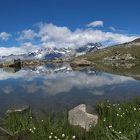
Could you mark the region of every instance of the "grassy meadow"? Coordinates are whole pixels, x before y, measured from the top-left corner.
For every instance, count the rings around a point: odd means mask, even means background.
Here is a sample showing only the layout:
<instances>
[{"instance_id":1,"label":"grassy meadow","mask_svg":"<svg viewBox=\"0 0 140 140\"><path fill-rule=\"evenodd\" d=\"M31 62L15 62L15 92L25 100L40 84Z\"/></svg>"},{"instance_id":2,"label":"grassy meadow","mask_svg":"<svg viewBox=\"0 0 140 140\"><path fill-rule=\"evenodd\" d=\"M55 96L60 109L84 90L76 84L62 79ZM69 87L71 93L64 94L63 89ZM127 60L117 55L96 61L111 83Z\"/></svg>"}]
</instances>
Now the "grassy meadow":
<instances>
[{"instance_id":1,"label":"grassy meadow","mask_svg":"<svg viewBox=\"0 0 140 140\"><path fill-rule=\"evenodd\" d=\"M21 113L17 113L15 112L7 114L4 119L1 119L0 136L1 140L51 140L49 139L56 140L74 140L72 139L81 140L140 140L140 99L135 99L135 100L127 102L119 103L112 103L108 101L102 102L103 103L98 103L96 107L97 113L98 111L99 119L98 124L94 127L93 127L87 132L79 127L78 126L74 127L69 124L67 114L65 117L61 117L53 118L49 116L42 120L43 119L38 119L32 114L31 110L28 111L23 114Z\"/></svg>"}]
</instances>

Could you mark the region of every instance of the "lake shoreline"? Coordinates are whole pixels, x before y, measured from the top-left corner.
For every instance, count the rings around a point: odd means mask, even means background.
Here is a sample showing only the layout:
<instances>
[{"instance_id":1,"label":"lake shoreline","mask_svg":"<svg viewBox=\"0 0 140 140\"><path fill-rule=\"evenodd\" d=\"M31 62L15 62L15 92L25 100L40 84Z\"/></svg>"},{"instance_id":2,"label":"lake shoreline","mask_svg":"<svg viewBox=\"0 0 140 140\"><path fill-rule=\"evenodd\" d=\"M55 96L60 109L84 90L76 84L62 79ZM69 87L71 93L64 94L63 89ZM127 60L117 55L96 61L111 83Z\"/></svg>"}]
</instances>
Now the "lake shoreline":
<instances>
[{"instance_id":1,"label":"lake shoreline","mask_svg":"<svg viewBox=\"0 0 140 140\"><path fill-rule=\"evenodd\" d=\"M140 127L140 122L139 118L140 114L140 98L138 98L122 103L112 103L109 101L99 103L96 105L96 109L98 113L99 119L98 123L95 125L91 127L89 131L87 131L77 126L74 126L70 125L67 115L63 118L59 119L60 115L57 119L51 119L51 116L46 117L46 119L41 119L43 120L38 119L37 120L35 116L32 116L31 110L24 111L23 114L21 110L21 112L11 112L6 115L5 119L6 125L4 128L0 127L0 131L3 133L6 133L8 140L14 139L27 140L38 140L41 138L42 140L51 139L55 139L55 138L64 140L65 139L69 140L74 139L78 140L85 139L91 140L95 139L98 140L119 139L117 140L126 139L137 140L137 138L140 138L140 134L139 131L137 131Z\"/></svg>"}]
</instances>

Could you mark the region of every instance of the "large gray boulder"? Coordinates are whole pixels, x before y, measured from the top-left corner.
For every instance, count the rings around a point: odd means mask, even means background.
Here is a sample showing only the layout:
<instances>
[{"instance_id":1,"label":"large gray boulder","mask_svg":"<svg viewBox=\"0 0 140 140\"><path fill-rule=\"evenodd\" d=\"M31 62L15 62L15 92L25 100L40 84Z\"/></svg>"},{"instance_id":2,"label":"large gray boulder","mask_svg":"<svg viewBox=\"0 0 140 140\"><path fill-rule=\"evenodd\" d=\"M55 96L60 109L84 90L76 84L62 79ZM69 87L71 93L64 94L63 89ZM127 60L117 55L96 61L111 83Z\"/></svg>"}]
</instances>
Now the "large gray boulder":
<instances>
[{"instance_id":1,"label":"large gray boulder","mask_svg":"<svg viewBox=\"0 0 140 140\"><path fill-rule=\"evenodd\" d=\"M68 118L71 125L74 125L79 126L87 130L88 132L89 130L91 127L91 126L95 126L97 124L98 120L98 116L96 115L90 114L86 112L86 105L84 104L82 104L69 111L69 118Z\"/></svg>"}]
</instances>

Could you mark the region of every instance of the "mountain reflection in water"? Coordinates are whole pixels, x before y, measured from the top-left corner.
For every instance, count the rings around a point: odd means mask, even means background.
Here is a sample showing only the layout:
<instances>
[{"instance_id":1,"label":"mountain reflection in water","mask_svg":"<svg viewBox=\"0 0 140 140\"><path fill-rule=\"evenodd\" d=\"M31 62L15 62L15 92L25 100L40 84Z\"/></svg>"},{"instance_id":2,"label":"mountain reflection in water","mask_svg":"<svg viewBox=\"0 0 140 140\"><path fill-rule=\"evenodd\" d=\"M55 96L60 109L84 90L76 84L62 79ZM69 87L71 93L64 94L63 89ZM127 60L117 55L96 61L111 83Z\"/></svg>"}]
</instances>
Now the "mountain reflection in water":
<instances>
[{"instance_id":1,"label":"mountain reflection in water","mask_svg":"<svg viewBox=\"0 0 140 140\"><path fill-rule=\"evenodd\" d=\"M71 67L67 64L59 64L55 65L49 64L49 65L27 68L22 69L18 71L14 69L10 68L0 69L0 99L1 113L5 112L7 109L17 107L30 106L36 114L40 114L43 112L53 112L51 113L59 112L64 110L68 110L78 105L83 103L88 106L89 110L93 110L93 106L99 101L107 99L110 100L122 100L134 97L140 95L139 90L140 92L140 81L137 80L131 77L117 75L95 70L94 68L84 68L77 71L73 71Z\"/></svg>"}]
</instances>

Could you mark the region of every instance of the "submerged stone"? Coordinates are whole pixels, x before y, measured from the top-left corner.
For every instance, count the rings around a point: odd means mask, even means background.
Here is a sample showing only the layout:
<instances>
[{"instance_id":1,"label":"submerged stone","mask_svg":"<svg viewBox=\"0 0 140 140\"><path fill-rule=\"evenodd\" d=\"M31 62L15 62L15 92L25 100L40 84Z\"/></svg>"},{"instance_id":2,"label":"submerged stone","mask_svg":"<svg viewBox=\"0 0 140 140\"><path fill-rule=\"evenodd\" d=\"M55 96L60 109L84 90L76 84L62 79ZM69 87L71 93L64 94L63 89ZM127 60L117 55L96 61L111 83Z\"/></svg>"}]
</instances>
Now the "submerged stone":
<instances>
[{"instance_id":1,"label":"submerged stone","mask_svg":"<svg viewBox=\"0 0 140 140\"><path fill-rule=\"evenodd\" d=\"M86 112L86 105L84 104L82 104L78 106L69 111L69 118L68 118L71 125L74 125L79 126L87 130L88 132L89 130L91 127L91 126L95 126L97 124L98 120L98 116L96 115L90 114Z\"/></svg>"},{"instance_id":2,"label":"submerged stone","mask_svg":"<svg viewBox=\"0 0 140 140\"><path fill-rule=\"evenodd\" d=\"M15 109L11 109L6 111L7 116L8 115L14 113L18 113L23 114L29 111L31 109L28 107L22 107L24 108Z\"/></svg>"}]
</instances>

